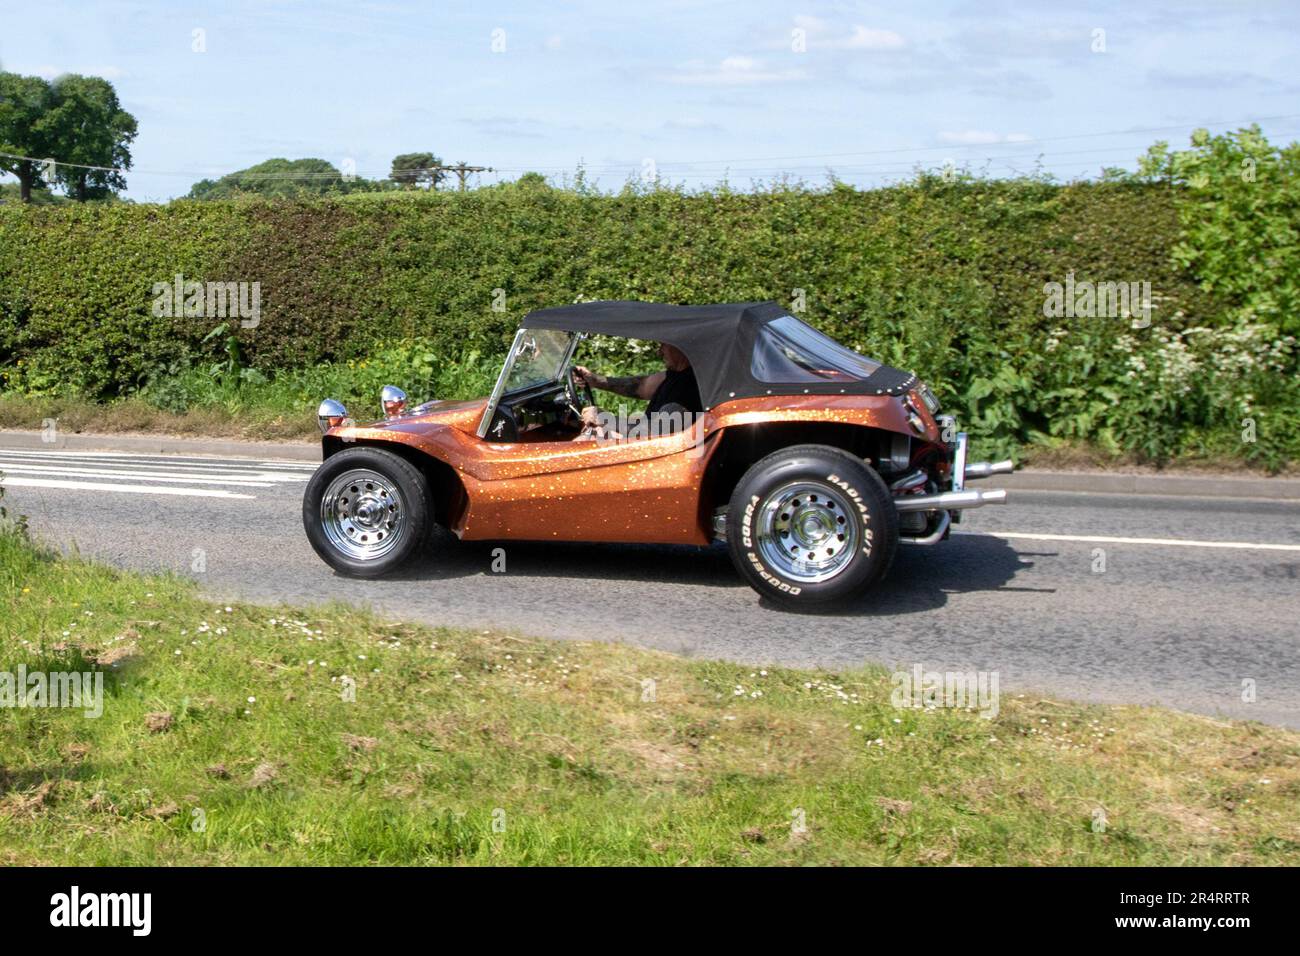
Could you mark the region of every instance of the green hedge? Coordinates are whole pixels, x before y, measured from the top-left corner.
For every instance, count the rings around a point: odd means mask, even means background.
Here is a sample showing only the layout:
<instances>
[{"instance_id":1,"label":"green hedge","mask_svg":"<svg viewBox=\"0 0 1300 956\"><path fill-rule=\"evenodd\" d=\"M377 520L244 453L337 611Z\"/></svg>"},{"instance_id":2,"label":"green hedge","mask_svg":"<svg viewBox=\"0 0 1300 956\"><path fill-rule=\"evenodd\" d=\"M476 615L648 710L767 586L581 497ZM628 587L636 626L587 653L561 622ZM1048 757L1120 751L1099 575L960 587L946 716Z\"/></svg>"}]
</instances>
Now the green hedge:
<instances>
[{"instance_id":1,"label":"green hedge","mask_svg":"<svg viewBox=\"0 0 1300 956\"><path fill-rule=\"evenodd\" d=\"M1167 185L1124 183L1054 185L1032 181L945 181L927 176L913 184L880 190L782 188L756 193L630 190L618 195L508 186L462 193L365 195L305 202L232 201L0 208L0 372L11 390L110 398L140 389L215 351L212 319L154 318L152 286L182 272L187 279L261 283L261 321L256 329L235 329L243 362L266 373L370 356L393 342L416 341L440 356L497 355L521 316L531 309L585 299L628 298L689 303L773 299L791 305L797 288L805 291L805 319L852 346L923 374L998 449L1041 437L1084 438L1153 456L1212 451L1277 462L1297 456L1294 437L1275 418L1300 406L1293 386L1271 387L1262 371L1272 356L1294 374L1294 356L1270 328L1243 331L1231 318L1234 300L1202 289L1197 276L1175 264L1171 251L1182 238L1176 192ZM1051 319L1043 316L1044 282L1149 280L1156 301L1150 329L1134 330L1122 319ZM1219 395L1193 374L1194 397L1165 373L1162 356L1200 355L1205 370L1231 334L1259 366L1248 384L1237 368ZM1259 440L1243 444L1238 434L1243 414L1256 414Z\"/></svg>"}]
</instances>

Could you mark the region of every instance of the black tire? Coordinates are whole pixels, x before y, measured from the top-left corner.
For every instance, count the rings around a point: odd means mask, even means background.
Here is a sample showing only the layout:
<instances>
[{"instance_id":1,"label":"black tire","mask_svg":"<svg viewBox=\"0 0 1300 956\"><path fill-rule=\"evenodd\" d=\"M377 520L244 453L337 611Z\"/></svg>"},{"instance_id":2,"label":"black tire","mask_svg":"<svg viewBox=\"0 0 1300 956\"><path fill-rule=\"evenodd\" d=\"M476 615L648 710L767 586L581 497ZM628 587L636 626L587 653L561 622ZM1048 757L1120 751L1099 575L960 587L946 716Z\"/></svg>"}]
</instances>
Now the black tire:
<instances>
[{"instance_id":1,"label":"black tire","mask_svg":"<svg viewBox=\"0 0 1300 956\"><path fill-rule=\"evenodd\" d=\"M854 598L883 578L892 563L898 545L898 520L891 494L876 472L860 459L840 449L820 444L787 447L760 460L745 473L733 492L726 521L728 550L739 572L760 595L786 605L802 607L833 604Z\"/></svg>"},{"instance_id":2,"label":"black tire","mask_svg":"<svg viewBox=\"0 0 1300 956\"><path fill-rule=\"evenodd\" d=\"M344 575L366 578L381 576L393 570L426 545L433 525L428 483L418 469L397 454L380 448L358 447L339 452L326 459L310 478L304 494L302 515L305 531L314 550L326 563ZM327 505L327 495L334 505Z\"/></svg>"}]
</instances>

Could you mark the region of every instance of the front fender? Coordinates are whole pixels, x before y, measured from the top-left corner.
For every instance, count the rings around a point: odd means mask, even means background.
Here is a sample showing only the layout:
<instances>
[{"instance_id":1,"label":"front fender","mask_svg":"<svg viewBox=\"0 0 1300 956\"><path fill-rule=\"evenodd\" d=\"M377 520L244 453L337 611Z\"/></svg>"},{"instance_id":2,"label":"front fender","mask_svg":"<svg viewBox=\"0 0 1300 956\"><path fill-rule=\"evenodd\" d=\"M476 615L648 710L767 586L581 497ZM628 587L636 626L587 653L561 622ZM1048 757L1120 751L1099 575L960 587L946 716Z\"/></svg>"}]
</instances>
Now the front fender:
<instances>
[{"instance_id":1,"label":"front fender","mask_svg":"<svg viewBox=\"0 0 1300 956\"><path fill-rule=\"evenodd\" d=\"M322 457L326 459L350 448L367 446L383 448L401 456L419 470L427 482L435 521L452 530L457 530L468 507L468 496L457 464L438 453L438 444L427 447L408 431L386 422L378 426L346 425L331 429L322 436ZM436 429L456 432L448 426L437 425ZM427 424L420 434L427 435L429 431Z\"/></svg>"}]
</instances>

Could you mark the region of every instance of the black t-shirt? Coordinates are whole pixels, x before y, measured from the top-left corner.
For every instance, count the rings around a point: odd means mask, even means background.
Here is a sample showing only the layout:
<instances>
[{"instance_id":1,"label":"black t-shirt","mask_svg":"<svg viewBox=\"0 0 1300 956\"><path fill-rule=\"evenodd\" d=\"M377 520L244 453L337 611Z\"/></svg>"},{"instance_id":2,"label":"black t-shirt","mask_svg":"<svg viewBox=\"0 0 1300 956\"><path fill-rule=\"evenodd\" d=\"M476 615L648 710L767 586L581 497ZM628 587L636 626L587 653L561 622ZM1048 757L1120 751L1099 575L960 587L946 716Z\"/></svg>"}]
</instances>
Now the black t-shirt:
<instances>
[{"instance_id":1,"label":"black t-shirt","mask_svg":"<svg viewBox=\"0 0 1300 956\"><path fill-rule=\"evenodd\" d=\"M702 404L695 375L693 369L689 367L683 371L666 370L665 378L653 394L648 404L647 414L659 413L666 405L675 404L682 406L686 411L698 413L703 411Z\"/></svg>"}]
</instances>

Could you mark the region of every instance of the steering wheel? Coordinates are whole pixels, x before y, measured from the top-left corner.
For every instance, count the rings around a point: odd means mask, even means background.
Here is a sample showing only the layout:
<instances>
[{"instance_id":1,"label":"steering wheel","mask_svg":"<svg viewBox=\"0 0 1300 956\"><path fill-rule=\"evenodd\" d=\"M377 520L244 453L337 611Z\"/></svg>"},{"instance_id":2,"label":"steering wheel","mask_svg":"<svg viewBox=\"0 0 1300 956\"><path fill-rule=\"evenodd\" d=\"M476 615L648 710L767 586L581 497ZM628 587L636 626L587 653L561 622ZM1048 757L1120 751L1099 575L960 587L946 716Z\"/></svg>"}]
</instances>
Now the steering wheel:
<instances>
[{"instance_id":1,"label":"steering wheel","mask_svg":"<svg viewBox=\"0 0 1300 956\"><path fill-rule=\"evenodd\" d=\"M580 416L582 408L596 404L590 388L584 383L581 387L574 366L570 365L566 374L565 387L566 399L575 413Z\"/></svg>"}]
</instances>

